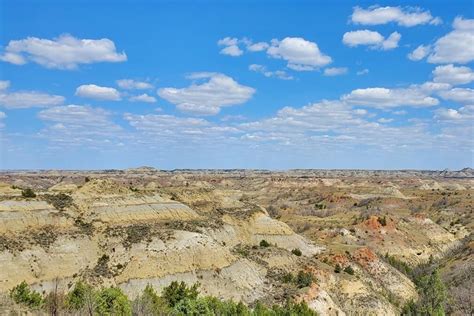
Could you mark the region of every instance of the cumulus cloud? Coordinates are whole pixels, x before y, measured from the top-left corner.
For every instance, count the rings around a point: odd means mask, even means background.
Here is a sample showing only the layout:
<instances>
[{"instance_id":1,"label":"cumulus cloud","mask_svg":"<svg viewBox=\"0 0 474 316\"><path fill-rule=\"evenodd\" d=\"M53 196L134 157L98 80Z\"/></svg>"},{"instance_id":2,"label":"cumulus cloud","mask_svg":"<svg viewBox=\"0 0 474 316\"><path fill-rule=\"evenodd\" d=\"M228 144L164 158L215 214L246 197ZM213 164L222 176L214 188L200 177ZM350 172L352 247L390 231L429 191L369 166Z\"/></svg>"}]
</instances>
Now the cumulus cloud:
<instances>
[{"instance_id":1,"label":"cumulus cloud","mask_svg":"<svg viewBox=\"0 0 474 316\"><path fill-rule=\"evenodd\" d=\"M335 67L333 68L326 68L324 71L324 75L327 76L337 76L347 74L348 70L348 68L344 67L338 67L340 68Z\"/></svg>"},{"instance_id":2,"label":"cumulus cloud","mask_svg":"<svg viewBox=\"0 0 474 316\"><path fill-rule=\"evenodd\" d=\"M397 32L392 32L386 40L380 33L374 31L366 30L360 30L354 31L346 32L343 36L342 40L344 44L350 47L355 47L361 45L366 45L373 49L390 50L398 47L398 43L402 36Z\"/></svg>"},{"instance_id":3,"label":"cumulus cloud","mask_svg":"<svg viewBox=\"0 0 474 316\"><path fill-rule=\"evenodd\" d=\"M111 121L111 113L101 108L96 108L88 106L76 105L67 105L65 106L59 106L46 109L39 112L38 117L42 120L48 123L48 126L39 133L39 136L47 138L52 142L59 143L63 146L71 146L85 144L108 144L112 140L119 138L121 136L122 128Z\"/></svg>"},{"instance_id":4,"label":"cumulus cloud","mask_svg":"<svg viewBox=\"0 0 474 316\"><path fill-rule=\"evenodd\" d=\"M470 103L474 102L474 89L466 88L452 88L454 89L441 91L440 90L439 94L443 99L450 100L462 103Z\"/></svg>"},{"instance_id":5,"label":"cumulus cloud","mask_svg":"<svg viewBox=\"0 0 474 316\"><path fill-rule=\"evenodd\" d=\"M389 108L405 106L418 107L427 107L434 106L439 104L439 100L430 96L421 89L417 88L392 89L375 87L377 88L356 89L345 95L341 99L351 104L379 108Z\"/></svg>"},{"instance_id":6,"label":"cumulus cloud","mask_svg":"<svg viewBox=\"0 0 474 316\"><path fill-rule=\"evenodd\" d=\"M433 70L434 79L433 77L433 82L438 82L452 84L450 85L466 84L474 81L474 73L472 69L468 67L463 66L457 67L452 64L448 64L450 65L438 66Z\"/></svg>"},{"instance_id":7,"label":"cumulus cloud","mask_svg":"<svg viewBox=\"0 0 474 316\"><path fill-rule=\"evenodd\" d=\"M411 123L404 126L391 126L387 125L389 119L385 118L378 122L373 122L368 119L373 116L366 111L361 111L342 101L328 101L324 100L301 108L287 107L281 110L273 117L252 122L238 124L239 129L245 131L245 135L240 138L246 141L262 144L268 143L289 146L293 146L299 150L306 148L318 149L338 148L345 152L351 146L375 147L381 150L390 150L401 147L405 148L410 147L419 149L423 147L432 148L436 138L428 132L427 126L421 123Z\"/></svg>"},{"instance_id":8,"label":"cumulus cloud","mask_svg":"<svg viewBox=\"0 0 474 316\"><path fill-rule=\"evenodd\" d=\"M195 143L201 148L204 146L208 146L216 142L220 142L224 144L229 145L234 134L240 133L237 128L230 126L220 126L203 119L198 118L180 117L169 115L161 115L155 114L139 115L126 113L123 118L141 134L140 142L154 144L152 143L167 144L174 144L179 143L181 147L189 143Z\"/></svg>"},{"instance_id":9,"label":"cumulus cloud","mask_svg":"<svg viewBox=\"0 0 474 316\"><path fill-rule=\"evenodd\" d=\"M222 54L230 56L237 57L243 54L243 51L239 48L238 44L240 40L236 38L227 37L222 39L221 38L218 42L219 47L220 46L225 46L223 47L225 48L221 49L220 54Z\"/></svg>"},{"instance_id":10,"label":"cumulus cloud","mask_svg":"<svg viewBox=\"0 0 474 316\"><path fill-rule=\"evenodd\" d=\"M271 45L267 50L267 54L271 57L281 59L287 61L287 67L299 71L315 70L332 62L332 58L322 53L316 43L297 37L287 37L282 40L273 40Z\"/></svg>"},{"instance_id":11,"label":"cumulus cloud","mask_svg":"<svg viewBox=\"0 0 474 316\"><path fill-rule=\"evenodd\" d=\"M75 69L81 64L88 64L102 62L122 62L127 60L127 56L124 52L120 53L117 52L114 42L106 38L96 40L90 39L78 39L70 35L62 35L59 37L51 40L32 37L20 40L13 40L9 42L4 51L0 56L0 60L18 65L22 65L29 62L33 62L48 68L65 69Z\"/></svg>"},{"instance_id":12,"label":"cumulus cloud","mask_svg":"<svg viewBox=\"0 0 474 316\"><path fill-rule=\"evenodd\" d=\"M138 81L131 79L122 79L116 81L117 84L120 88L130 90L143 90L152 89L153 85L147 82L142 81Z\"/></svg>"},{"instance_id":13,"label":"cumulus cloud","mask_svg":"<svg viewBox=\"0 0 474 316\"><path fill-rule=\"evenodd\" d=\"M421 45L410 54L407 56L412 60L418 61L424 59L426 56L429 63L442 64L454 63L465 64L474 60L474 19L465 19L461 17L456 17L452 25L453 31L438 39L433 45L429 46Z\"/></svg>"},{"instance_id":14,"label":"cumulus cloud","mask_svg":"<svg viewBox=\"0 0 474 316\"><path fill-rule=\"evenodd\" d=\"M428 62L433 63L459 63L464 64L474 60L474 19L464 19L458 16L453 23L454 30L446 35L437 40L433 47L433 51L428 58Z\"/></svg>"},{"instance_id":15,"label":"cumulus cloud","mask_svg":"<svg viewBox=\"0 0 474 316\"><path fill-rule=\"evenodd\" d=\"M184 88L162 88L158 90L158 95L169 102L175 104L180 111L198 115L214 115L220 112L222 107L237 105L247 102L255 93L255 89L240 84L230 77L223 74L215 73L196 73L187 78L194 79L208 79L205 83L194 83L188 87Z\"/></svg>"},{"instance_id":16,"label":"cumulus cloud","mask_svg":"<svg viewBox=\"0 0 474 316\"><path fill-rule=\"evenodd\" d=\"M218 40L217 44L220 46L228 46L237 45L239 43L239 39L230 37L225 37L225 38Z\"/></svg>"},{"instance_id":17,"label":"cumulus cloud","mask_svg":"<svg viewBox=\"0 0 474 316\"><path fill-rule=\"evenodd\" d=\"M154 103L157 101L156 98L147 94L140 94L142 95L133 96L129 98L129 101L134 102Z\"/></svg>"},{"instance_id":18,"label":"cumulus cloud","mask_svg":"<svg viewBox=\"0 0 474 316\"><path fill-rule=\"evenodd\" d=\"M392 7L388 6L384 7L372 6L367 9L364 9L360 7L355 7L351 19L353 23L368 25L379 25L393 22L401 26L410 27L422 24L430 24L437 25L441 23L441 19L437 17L433 17L430 12L430 11L419 8L407 7Z\"/></svg>"},{"instance_id":19,"label":"cumulus cloud","mask_svg":"<svg viewBox=\"0 0 474 316\"><path fill-rule=\"evenodd\" d=\"M222 49L221 49L220 53L226 55L230 56L237 57L243 54L243 51L236 45L231 45L233 46L228 46Z\"/></svg>"},{"instance_id":20,"label":"cumulus cloud","mask_svg":"<svg viewBox=\"0 0 474 316\"><path fill-rule=\"evenodd\" d=\"M467 105L463 107L462 106L459 110L448 108L442 108L435 110L435 114L434 118L439 120L446 121L457 121L457 122L461 121L472 122L474 119L474 105Z\"/></svg>"},{"instance_id":21,"label":"cumulus cloud","mask_svg":"<svg viewBox=\"0 0 474 316\"><path fill-rule=\"evenodd\" d=\"M255 72L263 74L266 77L273 77L284 80L290 80L295 79L290 75L282 70L273 71L269 71L265 66L257 64L252 64L249 66L249 70Z\"/></svg>"},{"instance_id":22,"label":"cumulus cloud","mask_svg":"<svg viewBox=\"0 0 474 316\"><path fill-rule=\"evenodd\" d=\"M94 84L90 84L86 85L82 85L77 88L75 94L76 96L100 100L118 101L122 99L119 92L115 89L110 87L106 87L98 86Z\"/></svg>"},{"instance_id":23,"label":"cumulus cloud","mask_svg":"<svg viewBox=\"0 0 474 316\"><path fill-rule=\"evenodd\" d=\"M0 81L0 106L10 109L19 109L35 107L45 107L59 105L63 103L65 99L63 96L55 95L51 95L46 93L35 91L17 91L13 92L7 91L10 85L10 81Z\"/></svg>"},{"instance_id":24,"label":"cumulus cloud","mask_svg":"<svg viewBox=\"0 0 474 316\"><path fill-rule=\"evenodd\" d=\"M259 42L255 43L249 43L247 46L247 50L251 52L257 52L264 51L269 48L269 44L265 42Z\"/></svg>"},{"instance_id":25,"label":"cumulus cloud","mask_svg":"<svg viewBox=\"0 0 474 316\"><path fill-rule=\"evenodd\" d=\"M407 55L408 58L413 61L417 61L421 60L427 56L430 52L431 48L430 46L421 45L417 47L417 48Z\"/></svg>"}]
</instances>

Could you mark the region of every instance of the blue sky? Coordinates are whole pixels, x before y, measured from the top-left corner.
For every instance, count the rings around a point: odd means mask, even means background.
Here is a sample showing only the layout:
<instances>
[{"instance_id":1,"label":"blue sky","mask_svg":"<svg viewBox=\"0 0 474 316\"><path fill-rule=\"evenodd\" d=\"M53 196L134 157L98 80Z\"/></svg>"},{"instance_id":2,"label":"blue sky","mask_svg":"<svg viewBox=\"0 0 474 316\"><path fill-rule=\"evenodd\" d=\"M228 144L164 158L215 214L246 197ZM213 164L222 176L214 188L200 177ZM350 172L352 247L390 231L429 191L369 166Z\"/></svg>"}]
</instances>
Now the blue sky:
<instances>
[{"instance_id":1,"label":"blue sky","mask_svg":"<svg viewBox=\"0 0 474 316\"><path fill-rule=\"evenodd\" d=\"M163 169L184 168L253 168L284 169L293 168L440 169L473 166L474 72L474 26L472 1L361 1L193 1L6 1L0 7L0 169L61 168L72 169L120 168L148 165Z\"/></svg>"}]
</instances>

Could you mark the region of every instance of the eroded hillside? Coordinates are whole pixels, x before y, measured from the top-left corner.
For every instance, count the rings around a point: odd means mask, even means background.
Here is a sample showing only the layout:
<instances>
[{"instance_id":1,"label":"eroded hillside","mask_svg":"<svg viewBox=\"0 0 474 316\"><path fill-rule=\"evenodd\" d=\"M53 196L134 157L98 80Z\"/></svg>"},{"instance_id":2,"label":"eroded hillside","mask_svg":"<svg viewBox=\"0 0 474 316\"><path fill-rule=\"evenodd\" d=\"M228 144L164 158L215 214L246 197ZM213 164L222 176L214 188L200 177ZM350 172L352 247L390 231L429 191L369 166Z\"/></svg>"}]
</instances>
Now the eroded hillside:
<instances>
[{"instance_id":1,"label":"eroded hillside","mask_svg":"<svg viewBox=\"0 0 474 316\"><path fill-rule=\"evenodd\" d=\"M24 280L37 290L47 292L58 286L67 292L76 280L85 280L96 286L118 285L131 298L135 297L149 284L159 291L175 280L201 284L201 293L251 304L260 301L266 304L282 303L291 298L304 301L322 315L399 314L402 306L418 297L416 286L408 276L394 266L393 262L402 262L413 268L432 262L440 263L443 278L451 291L451 311L463 313L463 301L471 303L470 276L472 272L472 215L474 187L472 171L467 169L458 173L414 172L308 171L273 172L236 170L230 171L183 171L165 172L146 167L125 171L81 172L65 171L43 172L12 172L0 174L0 291L4 293ZM306 284L295 282L293 276L303 272L311 275L313 282ZM27 198L24 193L27 187L35 193Z\"/></svg>"}]
</instances>

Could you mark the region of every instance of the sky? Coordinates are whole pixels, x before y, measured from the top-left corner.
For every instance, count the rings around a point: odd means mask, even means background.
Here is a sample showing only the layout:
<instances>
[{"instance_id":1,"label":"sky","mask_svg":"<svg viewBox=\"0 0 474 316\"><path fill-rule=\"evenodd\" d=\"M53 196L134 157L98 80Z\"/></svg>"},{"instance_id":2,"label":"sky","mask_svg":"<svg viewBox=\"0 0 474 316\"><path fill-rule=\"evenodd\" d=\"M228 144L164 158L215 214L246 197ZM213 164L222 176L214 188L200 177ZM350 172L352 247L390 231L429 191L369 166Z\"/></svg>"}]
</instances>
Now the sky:
<instances>
[{"instance_id":1,"label":"sky","mask_svg":"<svg viewBox=\"0 0 474 316\"><path fill-rule=\"evenodd\" d=\"M468 1L101 1L1 0L0 5L0 169L110 169L149 166L161 169L190 168L246 168L282 170L297 168L345 169L458 169L474 166L474 1Z\"/></svg>"}]
</instances>

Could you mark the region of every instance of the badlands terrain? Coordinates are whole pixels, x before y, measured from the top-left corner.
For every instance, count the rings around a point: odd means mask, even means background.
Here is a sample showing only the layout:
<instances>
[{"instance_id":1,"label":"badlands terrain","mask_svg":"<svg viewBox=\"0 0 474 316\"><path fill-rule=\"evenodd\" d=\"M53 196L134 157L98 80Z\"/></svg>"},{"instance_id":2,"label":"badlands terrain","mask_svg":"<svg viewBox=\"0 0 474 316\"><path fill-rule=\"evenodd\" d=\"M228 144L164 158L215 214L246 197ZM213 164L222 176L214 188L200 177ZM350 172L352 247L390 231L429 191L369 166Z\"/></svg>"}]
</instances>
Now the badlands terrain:
<instances>
[{"instance_id":1,"label":"badlands terrain","mask_svg":"<svg viewBox=\"0 0 474 316\"><path fill-rule=\"evenodd\" d=\"M132 301L149 284L159 293L173 281L183 281L190 285L199 282L201 294L254 306L257 301L269 306L290 300L303 301L320 315L399 315L408 303L420 301L420 292L413 277L416 271L428 274L437 269L447 290L446 314L467 315L473 313L473 215L474 171L468 168L458 171L293 170L284 172L257 170L185 170L165 171L145 167L125 170L83 171L0 171L0 314L23 312L26 308L10 300L9 291L23 281L41 294L57 290L67 293L77 281L82 280L98 287L118 286ZM299 276L310 276L308 281L301 280ZM34 194L24 194L29 187Z\"/></svg>"}]
</instances>

